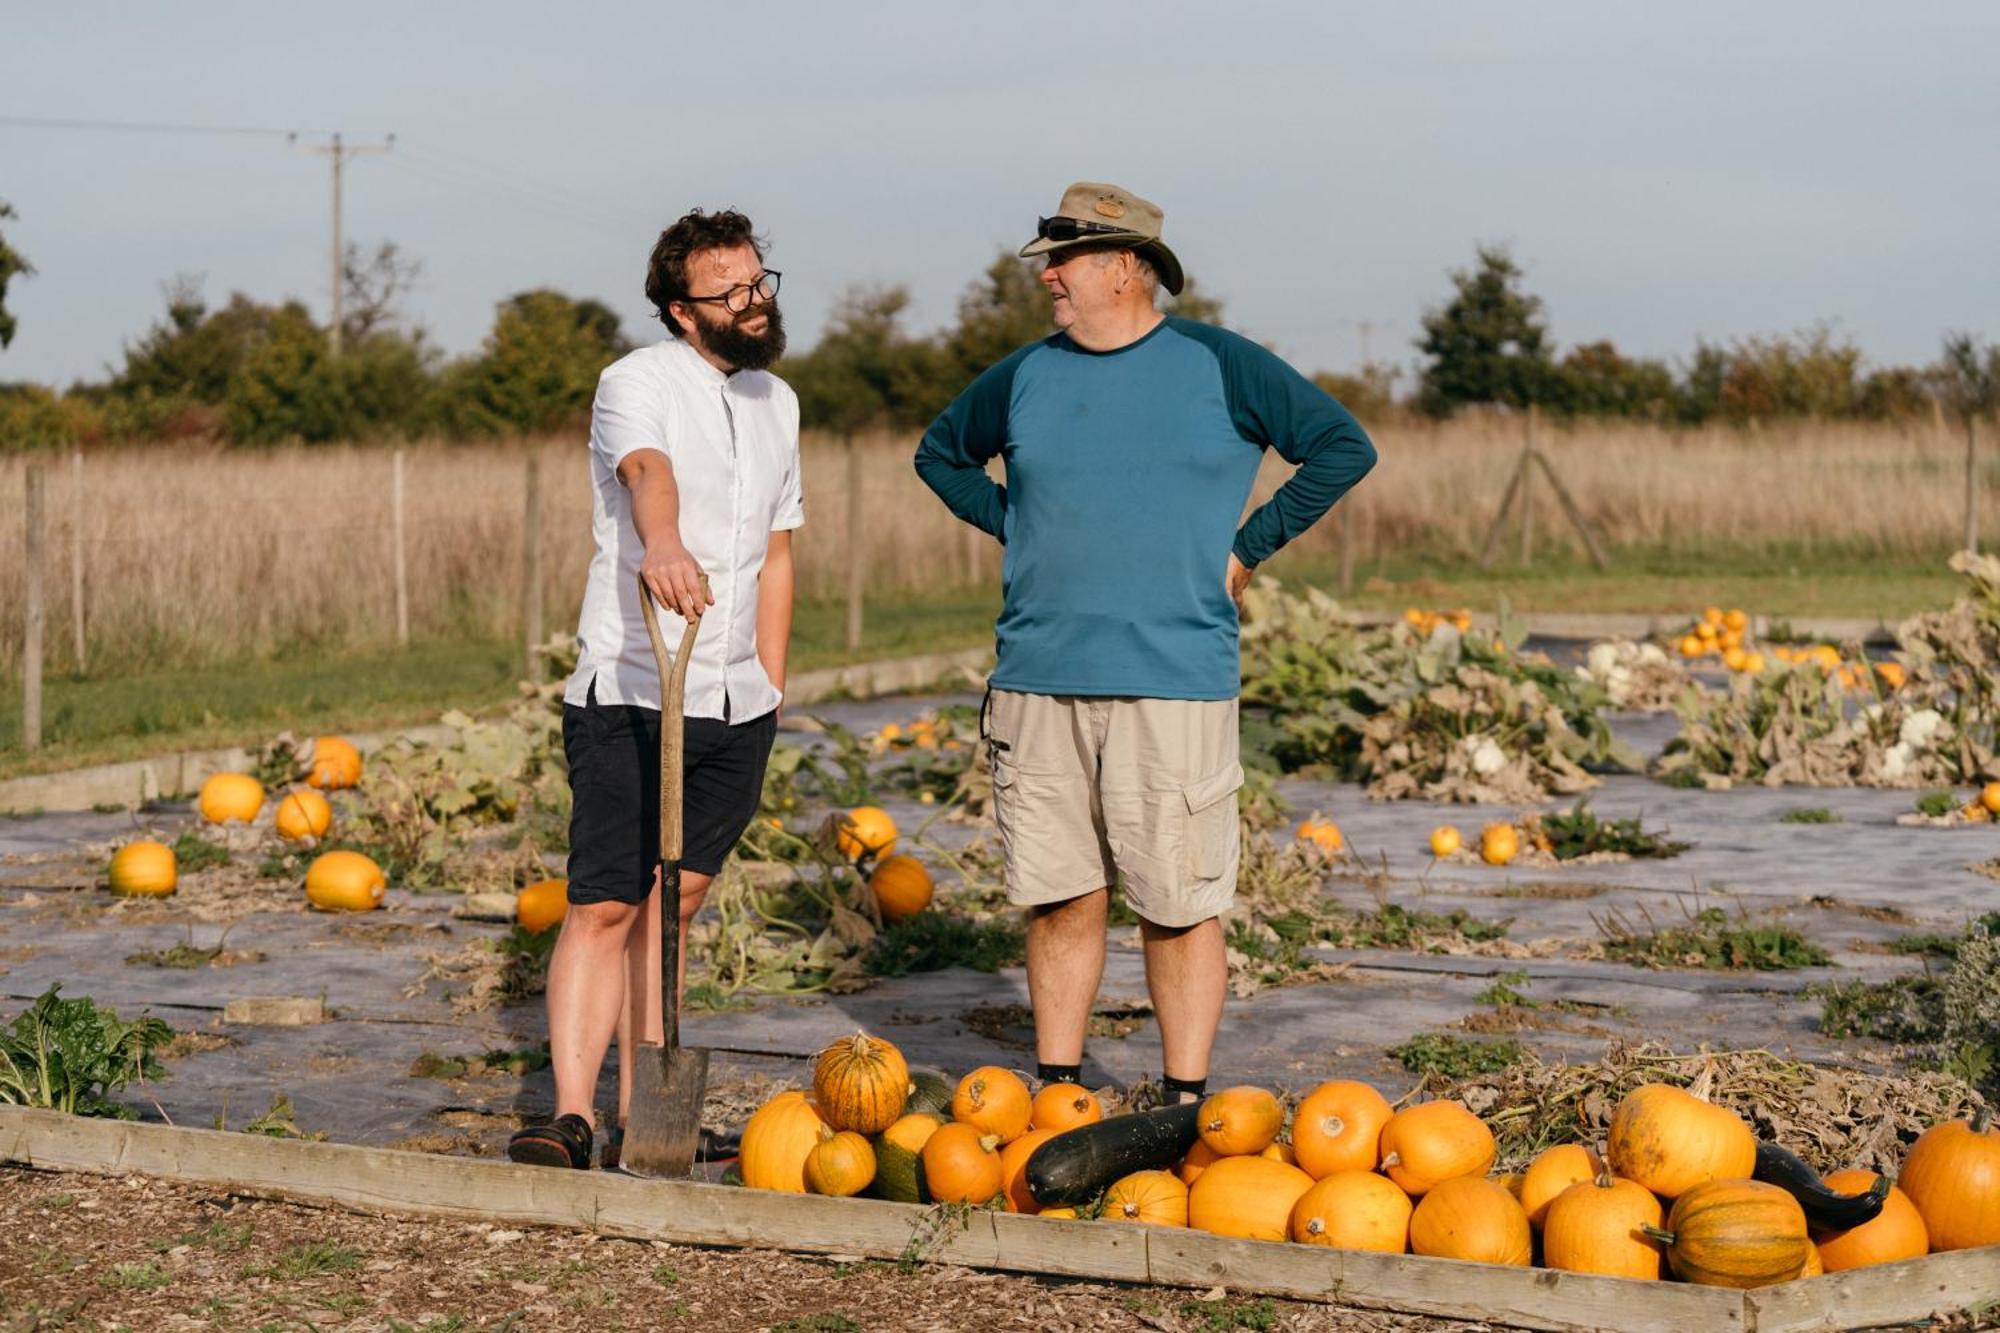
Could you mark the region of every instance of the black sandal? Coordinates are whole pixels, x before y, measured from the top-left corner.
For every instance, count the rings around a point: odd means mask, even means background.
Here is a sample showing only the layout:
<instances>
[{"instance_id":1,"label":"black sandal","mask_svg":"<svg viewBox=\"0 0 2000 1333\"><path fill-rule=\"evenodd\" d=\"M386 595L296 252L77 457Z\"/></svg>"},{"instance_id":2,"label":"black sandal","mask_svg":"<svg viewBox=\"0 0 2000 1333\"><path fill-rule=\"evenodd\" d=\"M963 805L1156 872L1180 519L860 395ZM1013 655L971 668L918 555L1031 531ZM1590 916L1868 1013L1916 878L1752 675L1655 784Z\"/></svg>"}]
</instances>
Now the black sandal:
<instances>
[{"instance_id":1,"label":"black sandal","mask_svg":"<svg viewBox=\"0 0 2000 1333\"><path fill-rule=\"evenodd\" d=\"M568 1113L547 1124L526 1127L512 1135L508 1144L508 1157L517 1163L560 1168L589 1169L593 1132L585 1117Z\"/></svg>"}]
</instances>

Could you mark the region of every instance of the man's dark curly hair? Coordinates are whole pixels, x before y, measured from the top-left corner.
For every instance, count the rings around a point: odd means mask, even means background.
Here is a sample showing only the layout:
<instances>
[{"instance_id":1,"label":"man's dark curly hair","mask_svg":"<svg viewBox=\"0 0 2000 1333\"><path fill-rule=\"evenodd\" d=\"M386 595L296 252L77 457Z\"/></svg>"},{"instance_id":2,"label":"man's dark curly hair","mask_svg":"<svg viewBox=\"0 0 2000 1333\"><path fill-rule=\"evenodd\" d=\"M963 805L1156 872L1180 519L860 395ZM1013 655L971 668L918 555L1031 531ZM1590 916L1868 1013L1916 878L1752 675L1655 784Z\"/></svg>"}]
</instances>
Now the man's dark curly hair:
<instances>
[{"instance_id":1,"label":"man's dark curly hair","mask_svg":"<svg viewBox=\"0 0 2000 1333\"><path fill-rule=\"evenodd\" d=\"M695 208L662 232L651 254L644 290L662 322L675 337L684 337L686 332L669 312L669 304L690 297L689 262L692 256L703 251L749 244L762 259L765 243L754 234L752 223L744 214L729 208L711 214Z\"/></svg>"}]
</instances>

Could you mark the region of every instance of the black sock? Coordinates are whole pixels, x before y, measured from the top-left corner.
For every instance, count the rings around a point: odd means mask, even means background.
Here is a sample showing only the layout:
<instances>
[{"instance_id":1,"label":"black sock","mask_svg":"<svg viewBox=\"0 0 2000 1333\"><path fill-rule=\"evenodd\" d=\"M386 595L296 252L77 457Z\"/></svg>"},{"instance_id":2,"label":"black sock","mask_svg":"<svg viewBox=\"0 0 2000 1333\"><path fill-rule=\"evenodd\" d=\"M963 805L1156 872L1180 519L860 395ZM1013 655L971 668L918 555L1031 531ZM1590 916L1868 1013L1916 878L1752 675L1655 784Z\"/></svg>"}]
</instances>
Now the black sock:
<instances>
[{"instance_id":1,"label":"black sock","mask_svg":"<svg viewBox=\"0 0 2000 1333\"><path fill-rule=\"evenodd\" d=\"M1180 1079L1170 1075L1163 1074L1161 1085L1166 1104L1170 1105L1179 1104L1189 1100L1199 1100L1205 1095L1206 1077L1193 1080Z\"/></svg>"},{"instance_id":2,"label":"black sock","mask_svg":"<svg viewBox=\"0 0 2000 1333\"><path fill-rule=\"evenodd\" d=\"M1045 1085L1052 1083L1080 1083L1081 1071L1080 1063L1066 1065L1038 1062L1037 1078Z\"/></svg>"}]
</instances>

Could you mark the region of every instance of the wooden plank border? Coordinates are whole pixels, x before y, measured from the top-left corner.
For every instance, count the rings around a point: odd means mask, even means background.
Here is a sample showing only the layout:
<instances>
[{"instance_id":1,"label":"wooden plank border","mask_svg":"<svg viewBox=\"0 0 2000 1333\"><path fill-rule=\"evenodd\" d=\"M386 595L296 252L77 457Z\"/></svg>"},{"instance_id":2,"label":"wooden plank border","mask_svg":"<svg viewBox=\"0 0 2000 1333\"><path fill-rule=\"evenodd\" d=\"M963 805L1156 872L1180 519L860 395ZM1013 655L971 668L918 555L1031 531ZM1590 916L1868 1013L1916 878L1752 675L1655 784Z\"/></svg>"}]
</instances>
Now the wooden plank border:
<instances>
[{"instance_id":1,"label":"wooden plank border","mask_svg":"<svg viewBox=\"0 0 2000 1333\"><path fill-rule=\"evenodd\" d=\"M1934 1312L2000 1302L2000 1247L1944 1255L1750 1292L1228 1239L1191 1231L980 1212L925 1247L926 1258L974 1267L1132 1283L1208 1288L1487 1321L1521 1328L1628 1330L1632 1333L1795 1333L1915 1319ZM918 1206L755 1191L697 1182L656 1182L597 1172L562 1172L482 1160L88 1118L0 1105L0 1161L45 1170L145 1175L372 1213L406 1213L591 1230L602 1234L688 1244L897 1259L933 1214Z\"/></svg>"}]
</instances>

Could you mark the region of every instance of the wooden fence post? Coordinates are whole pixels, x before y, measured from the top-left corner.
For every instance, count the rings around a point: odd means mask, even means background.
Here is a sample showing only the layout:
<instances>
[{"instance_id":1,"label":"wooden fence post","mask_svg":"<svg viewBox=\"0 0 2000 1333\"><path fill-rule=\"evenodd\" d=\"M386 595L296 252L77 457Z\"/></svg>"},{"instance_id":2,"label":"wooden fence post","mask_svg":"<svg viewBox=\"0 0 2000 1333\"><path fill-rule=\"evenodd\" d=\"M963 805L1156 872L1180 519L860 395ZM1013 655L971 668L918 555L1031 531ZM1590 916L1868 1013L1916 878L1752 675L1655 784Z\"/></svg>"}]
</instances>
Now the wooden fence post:
<instances>
[{"instance_id":1,"label":"wooden fence post","mask_svg":"<svg viewBox=\"0 0 2000 1333\"><path fill-rule=\"evenodd\" d=\"M409 614L405 517L405 450L399 446L394 450L392 490L393 569L398 648L407 648L409 641Z\"/></svg>"},{"instance_id":2,"label":"wooden fence post","mask_svg":"<svg viewBox=\"0 0 2000 1333\"><path fill-rule=\"evenodd\" d=\"M539 453L531 449L526 459L523 552L523 583L522 594L525 660L528 679L539 684L543 676L543 664L536 650L543 639L543 612L540 485Z\"/></svg>"},{"instance_id":3,"label":"wooden fence post","mask_svg":"<svg viewBox=\"0 0 2000 1333\"><path fill-rule=\"evenodd\" d=\"M44 532L44 464L39 455L28 458L25 474L25 591L22 737L24 750L33 751L41 746L44 607L43 570Z\"/></svg>"},{"instance_id":4,"label":"wooden fence post","mask_svg":"<svg viewBox=\"0 0 2000 1333\"><path fill-rule=\"evenodd\" d=\"M848 506L846 534L848 545L845 639L846 646L851 652L861 647L863 627L863 601L867 567L863 473L861 447L851 433L847 438L847 474Z\"/></svg>"},{"instance_id":5,"label":"wooden fence post","mask_svg":"<svg viewBox=\"0 0 2000 1333\"><path fill-rule=\"evenodd\" d=\"M1969 410L1966 415L1965 502L1965 535L1964 548L1976 554L1978 550L1979 538L1977 511L1977 419Z\"/></svg>"},{"instance_id":6,"label":"wooden fence post","mask_svg":"<svg viewBox=\"0 0 2000 1333\"><path fill-rule=\"evenodd\" d=\"M1535 407L1531 404L1527 407L1524 419L1524 450L1521 465L1523 479L1520 497L1521 510L1519 563L1524 567L1531 565L1533 554L1534 522L1534 501L1532 477L1529 473L1529 460L1535 457Z\"/></svg>"},{"instance_id":7,"label":"wooden fence post","mask_svg":"<svg viewBox=\"0 0 2000 1333\"><path fill-rule=\"evenodd\" d=\"M83 480L83 453L80 448L72 451L71 562L71 602L75 671L81 677L87 670L84 586L83 522L87 509L84 501Z\"/></svg>"}]
</instances>

